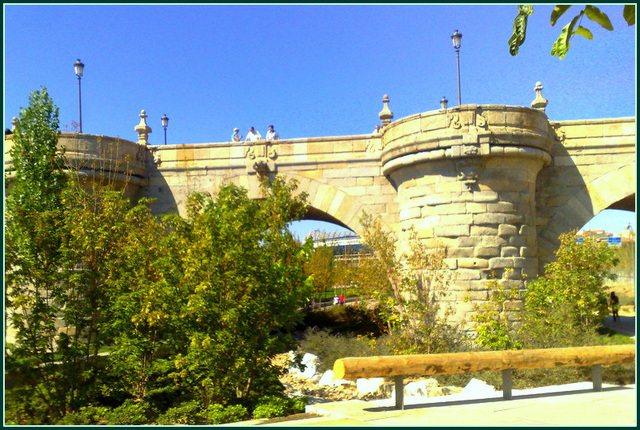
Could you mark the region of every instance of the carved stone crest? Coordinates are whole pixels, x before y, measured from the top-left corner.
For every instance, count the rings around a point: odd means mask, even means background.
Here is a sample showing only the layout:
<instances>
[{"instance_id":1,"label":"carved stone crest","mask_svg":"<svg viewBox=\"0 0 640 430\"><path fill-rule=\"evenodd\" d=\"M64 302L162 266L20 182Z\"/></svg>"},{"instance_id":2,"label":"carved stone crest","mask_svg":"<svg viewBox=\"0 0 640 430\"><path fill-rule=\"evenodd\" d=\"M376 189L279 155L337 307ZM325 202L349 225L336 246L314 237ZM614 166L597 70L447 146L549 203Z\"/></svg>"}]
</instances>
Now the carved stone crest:
<instances>
[{"instance_id":1,"label":"carved stone crest","mask_svg":"<svg viewBox=\"0 0 640 430\"><path fill-rule=\"evenodd\" d=\"M483 158L463 158L459 159L455 162L458 175L458 180L462 181L465 185L470 192L477 181L480 173L482 169L483 162Z\"/></svg>"},{"instance_id":2,"label":"carved stone crest","mask_svg":"<svg viewBox=\"0 0 640 430\"><path fill-rule=\"evenodd\" d=\"M277 157L277 152L275 146L271 141L255 141L246 149L245 156L247 160L247 172L250 173L252 171L261 176L271 173L276 172L276 166L274 161Z\"/></svg>"}]
</instances>

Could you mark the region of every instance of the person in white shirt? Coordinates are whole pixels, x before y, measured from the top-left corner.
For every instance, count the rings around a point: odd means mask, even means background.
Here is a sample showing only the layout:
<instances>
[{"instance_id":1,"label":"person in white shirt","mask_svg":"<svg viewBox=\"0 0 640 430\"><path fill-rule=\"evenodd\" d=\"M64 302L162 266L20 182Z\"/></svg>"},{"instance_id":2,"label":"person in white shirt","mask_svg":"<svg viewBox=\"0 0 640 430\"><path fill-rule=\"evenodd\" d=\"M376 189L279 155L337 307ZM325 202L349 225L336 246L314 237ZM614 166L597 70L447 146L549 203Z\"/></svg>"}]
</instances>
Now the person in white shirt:
<instances>
[{"instance_id":1,"label":"person in white shirt","mask_svg":"<svg viewBox=\"0 0 640 430\"><path fill-rule=\"evenodd\" d=\"M279 140L279 136L277 132L274 130L274 126L273 125L269 125L268 128L269 130L266 135L266 140Z\"/></svg>"},{"instance_id":2,"label":"person in white shirt","mask_svg":"<svg viewBox=\"0 0 640 430\"><path fill-rule=\"evenodd\" d=\"M254 127L250 127L250 129L245 139L245 142L250 142L259 140L261 137L260 133L255 130Z\"/></svg>"},{"instance_id":3,"label":"person in white shirt","mask_svg":"<svg viewBox=\"0 0 640 430\"><path fill-rule=\"evenodd\" d=\"M371 133L375 135L380 133L380 126L378 125L376 125L374 131Z\"/></svg>"}]
</instances>

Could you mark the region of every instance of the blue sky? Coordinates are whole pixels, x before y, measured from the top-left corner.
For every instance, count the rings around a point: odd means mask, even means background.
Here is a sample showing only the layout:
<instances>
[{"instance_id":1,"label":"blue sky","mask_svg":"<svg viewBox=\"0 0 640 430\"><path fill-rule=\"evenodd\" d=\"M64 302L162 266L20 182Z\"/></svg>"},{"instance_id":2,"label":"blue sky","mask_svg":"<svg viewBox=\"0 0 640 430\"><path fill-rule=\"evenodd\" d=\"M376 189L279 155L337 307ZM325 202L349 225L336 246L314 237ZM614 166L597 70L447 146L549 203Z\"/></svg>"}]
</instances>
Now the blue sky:
<instances>
[{"instance_id":1,"label":"blue sky","mask_svg":"<svg viewBox=\"0 0 640 430\"><path fill-rule=\"evenodd\" d=\"M273 124L282 138L333 136L370 133L377 122L383 94L388 94L395 119L439 108L439 100L446 95L451 107L457 104L456 63L450 37L456 28L463 35L460 53L462 103L520 105L529 106L535 95L533 88L538 80L544 85L543 96L549 100L547 114L551 120L563 120L636 116L636 31L622 20L622 6L602 5L616 29L612 33L585 19L582 24L592 30L594 41L576 37L564 61L548 55L554 40L573 14L571 8L553 29L548 23L552 6L535 5L526 41L515 58L508 53L508 42L517 8L513 5L119 5L4 5L4 128L28 101L28 93L45 85L59 109L62 131L73 131L70 124L78 119L78 86L73 65L78 58L86 65L82 82L83 132L136 140L140 109L147 110L151 144L163 144L162 114L170 118L166 136L170 144L228 141L235 126L245 135L250 125L265 135L268 124ZM635 214L610 215L611 223L592 226L619 231L631 221L635 230Z\"/></svg>"}]
</instances>

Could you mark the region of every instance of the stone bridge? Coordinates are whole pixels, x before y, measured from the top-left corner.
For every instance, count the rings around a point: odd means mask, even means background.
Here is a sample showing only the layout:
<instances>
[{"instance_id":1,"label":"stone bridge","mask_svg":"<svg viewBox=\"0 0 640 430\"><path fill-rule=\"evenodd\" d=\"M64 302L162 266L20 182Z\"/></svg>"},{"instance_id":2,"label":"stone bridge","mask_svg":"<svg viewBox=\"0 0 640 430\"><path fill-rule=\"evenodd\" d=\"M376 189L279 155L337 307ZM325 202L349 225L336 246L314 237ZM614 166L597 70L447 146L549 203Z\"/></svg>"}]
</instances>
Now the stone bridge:
<instances>
[{"instance_id":1,"label":"stone bridge","mask_svg":"<svg viewBox=\"0 0 640 430\"><path fill-rule=\"evenodd\" d=\"M158 146L149 145L145 111L141 111L137 142L85 134L63 133L59 144L65 147L69 162L86 175L93 175L124 185L130 198L154 197L154 213L185 212L185 200L192 191L216 192L221 184L231 182L247 188L252 196L259 197L259 175L282 175L299 181L299 191L308 193L311 206L306 218L328 221L361 233L360 217L363 211L379 216L388 229L396 233L400 250L406 247L411 229L426 245L447 247L447 263L455 275L448 295L461 319L471 308L462 298L469 295L475 302L488 299L487 280L500 279L504 285L525 288L525 279L541 274L543 265L552 260L561 233L580 227L605 208L635 211L635 118L554 121L548 120L539 86L532 108L500 105L469 105L417 114L394 121L385 95L380 116L383 126L380 134L290 139L244 143L227 142ZM6 171L11 174L11 162L6 156Z\"/></svg>"}]
</instances>

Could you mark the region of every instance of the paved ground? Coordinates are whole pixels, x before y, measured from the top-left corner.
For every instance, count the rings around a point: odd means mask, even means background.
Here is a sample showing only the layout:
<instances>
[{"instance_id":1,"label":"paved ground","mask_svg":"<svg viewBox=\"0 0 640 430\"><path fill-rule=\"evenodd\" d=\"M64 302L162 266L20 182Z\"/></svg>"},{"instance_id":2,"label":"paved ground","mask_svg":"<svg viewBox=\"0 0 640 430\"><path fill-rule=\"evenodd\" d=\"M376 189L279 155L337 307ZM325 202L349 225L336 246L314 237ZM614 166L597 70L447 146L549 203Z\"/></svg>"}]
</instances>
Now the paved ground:
<instances>
[{"instance_id":1,"label":"paved ground","mask_svg":"<svg viewBox=\"0 0 640 430\"><path fill-rule=\"evenodd\" d=\"M329 426L366 426L370 425L393 426L523 426L637 426L636 385L618 386L603 384L602 392L594 392L590 381L571 384L523 390L513 390L513 399L503 400L501 391L473 397L460 394L433 398L405 398L405 410L395 410L391 400L365 401L355 400L315 404L307 406L306 412L321 415L317 417L266 424L266 420L255 420L227 425L304 426L308 425ZM625 335L635 337L635 316L621 316L619 321L614 322L609 316L605 326Z\"/></svg>"},{"instance_id":2,"label":"paved ground","mask_svg":"<svg viewBox=\"0 0 640 430\"><path fill-rule=\"evenodd\" d=\"M636 426L636 385L620 386L603 385L603 392L594 392L590 382L580 383L526 390L513 390L513 400L503 401L501 391L478 398L465 398L460 395L422 399L405 399L406 403L405 410L395 410L390 400L368 402L355 400L311 405L307 407L307 411L323 415L323 417L277 423L272 425L281 426L316 425L327 426L379 425L384 426L535 426L548 425L571 426Z\"/></svg>"},{"instance_id":3,"label":"paved ground","mask_svg":"<svg viewBox=\"0 0 640 430\"><path fill-rule=\"evenodd\" d=\"M620 320L614 322L611 316L608 316L604 326L609 328L621 334L628 336L635 337L635 316L620 316Z\"/></svg>"}]
</instances>

